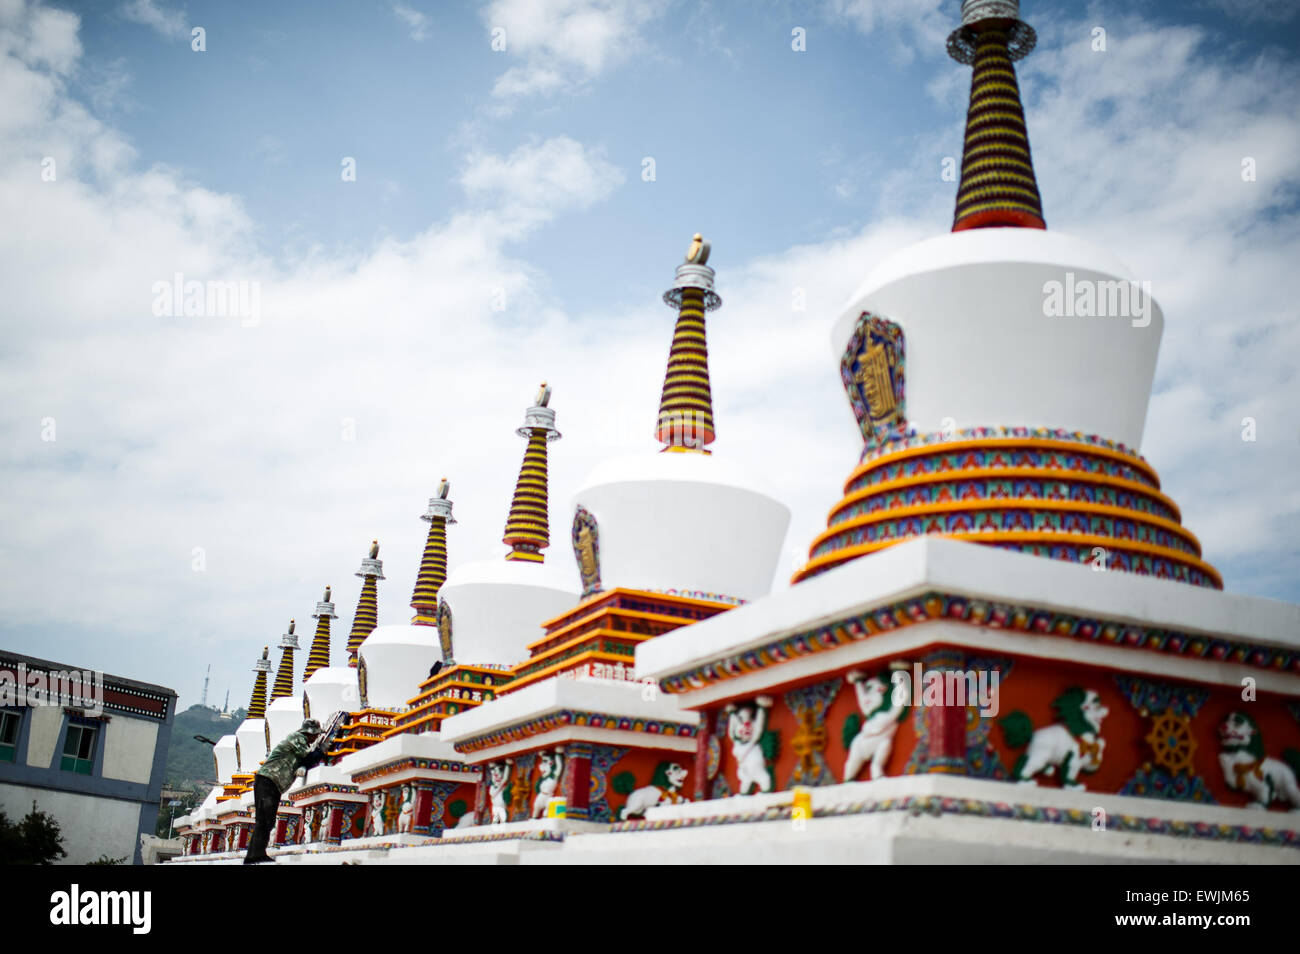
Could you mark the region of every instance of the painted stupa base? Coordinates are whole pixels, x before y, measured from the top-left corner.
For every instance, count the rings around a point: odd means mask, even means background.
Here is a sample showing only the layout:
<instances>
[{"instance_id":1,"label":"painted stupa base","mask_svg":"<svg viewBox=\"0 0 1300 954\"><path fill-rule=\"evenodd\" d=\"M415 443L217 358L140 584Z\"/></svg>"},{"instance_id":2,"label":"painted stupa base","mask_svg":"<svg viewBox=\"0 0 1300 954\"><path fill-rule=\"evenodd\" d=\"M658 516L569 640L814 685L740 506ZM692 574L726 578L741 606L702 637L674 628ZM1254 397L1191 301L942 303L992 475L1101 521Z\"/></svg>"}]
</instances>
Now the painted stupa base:
<instances>
[{"instance_id":1,"label":"painted stupa base","mask_svg":"<svg viewBox=\"0 0 1300 954\"><path fill-rule=\"evenodd\" d=\"M224 845L227 851L241 851L246 849L254 823L254 817L252 805L246 799L242 798L237 801L225 802L216 819L225 831Z\"/></svg>"},{"instance_id":2,"label":"painted stupa base","mask_svg":"<svg viewBox=\"0 0 1300 954\"><path fill-rule=\"evenodd\" d=\"M349 838L360 837L364 830L367 801L347 775L333 765L322 765L309 770L300 787L288 791L287 798L302 814L299 830L299 844L313 844L336 845Z\"/></svg>"},{"instance_id":3,"label":"painted stupa base","mask_svg":"<svg viewBox=\"0 0 1300 954\"><path fill-rule=\"evenodd\" d=\"M945 775L910 775L863 782L809 789L811 807L796 811L791 791L653 808L645 820L614 825L609 833L568 839L559 858L567 863L674 864L1035 864L1160 863L1300 864L1300 816L1143 797L1108 795Z\"/></svg>"},{"instance_id":4,"label":"painted stupa base","mask_svg":"<svg viewBox=\"0 0 1300 954\"><path fill-rule=\"evenodd\" d=\"M964 431L899 436L868 447L845 485L843 499L831 510L827 529L812 542L809 563L794 576L795 583L853 559L918 536L939 535L1076 563L1221 589L1223 581L1216 570L1202 559L1199 540L1181 525L1178 505L1161 491L1157 473L1139 454L1104 438L1039 428L977 428Z\"/></svg>"},{"instance_id":5,"label":"painted stupa base","mask_svg":"<svg viewBox=\"0 0 1300 954\"><path fill-rule=\"evenodd\" d=\"M465 764L450 744L440 739L436 733L395 735L339 761L338 769L350 778L368 802L362 838L381 841L394 838L415 843L440 834L443 830L455 827L467 813L471 813L480 771Z\"/></svg>"},{"instance_id":6,"label":"painted stupa base","mask_svg":"<svg viewBox=\"0 0 1300 954\"><path fill-rule=\"evenodd\" d=\"M1293 779L1300 768L1300 607L1127 574L1101 572L939 538L921 538L840 566L789 590L639 647L637 668L700 714L701 743L694 773L697 800L931 774L1072 789L1095 799L1154 796L1175 804L1257 814L1265 808L1280 832L1300 822L1300 790Z\"/></svg>"},{"instance_id":7,"label":"painted stupa base","mask_svg":"<svg viewBox=\"0 0 1300 954\"><path fill-rule=\"evenodd\" d=\"M275 829L269 841L269 847L279 847L299 843L299 839L302 811L283 797L277 811Z\"/></svg>"},{"instance_id":8,"label":"painted stupa base","mask_svg":"<svg viewBox=\"0 0 1300 954\"><path fill-rule=\"evenodd\" d=\"M441 735L468 764L481 767L483 774L477 787L473 818L480 829L548 817L556 800L561 799L566 820L608 823L629 813L640 814L652 804L684 798L694 752L697 716L681 710L676 700L640 684L614 680L552 678L503 696L493 703L444 721Z\"/></svg>"},{"instance_id":9,"label":"painted stupa base","mask_svg":"<svg viewBox=\"0 0 1300 954\"><path fill-rule=\"evenodd\" d=\"M278 862L292 864L709 864L956 864L965 863L1074 864L1121 863L1300 864L1300 816L1130 795L1108 795L939 774L918 774L810 789L808 806L795 817L794 793L788 791L656 807L643 820L605 824L550 818L445 831L440 839L400 836L355 839L336 846L298 846L270 851ZM188 855L168 863L239 863L240 856L222 852L206 856Z\"/></svg>"}]
</instances>

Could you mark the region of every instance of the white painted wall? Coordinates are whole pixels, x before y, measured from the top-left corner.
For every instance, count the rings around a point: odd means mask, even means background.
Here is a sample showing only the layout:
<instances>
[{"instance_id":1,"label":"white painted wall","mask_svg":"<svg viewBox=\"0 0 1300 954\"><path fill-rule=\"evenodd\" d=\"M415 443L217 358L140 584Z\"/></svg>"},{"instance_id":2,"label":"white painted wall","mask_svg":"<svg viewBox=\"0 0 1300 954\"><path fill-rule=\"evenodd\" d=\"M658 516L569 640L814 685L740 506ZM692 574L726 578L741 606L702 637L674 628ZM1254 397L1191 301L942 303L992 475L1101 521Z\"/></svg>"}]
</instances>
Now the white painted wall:
<instances>
[{"instance_id":1,"label":"white painted wall","mask_svg":"<svg viewBox=\"0 0 1300 954\"><path fill-rule=\"evenodd\" d=\"M41 706L34 706L27 711L30 725L27 760L28 765L44 768L51 767L56 751L59 735L63 722L63 713L61 707Z\"/></svg>"},{"instance_id":2,"label":"white painted wall","mask_svg":"<svg viewBox=\"0 0 1300 954\"><path fill-rule=\"evenodd\" d=\"M158 734L158 722L129 718L117 714L104 728L102 742L104 746L103 777L148 785L150 780Z\"/></svg>"},{"instance_id":3,"label":"white painted wall","mask_svg":"<svg viewBox=\"0 0 1300 954\"><path fill-rule=\"evenodd\" d=\"M0 785L0 807L11 820L21 819L30 811L34 799L39 809L50 814L59 824L67 856L59 863L68 864L84 864L106 854L113 858L126 857L128 865L134 860L142 805L136 802L9 784Z\"/></svg>"}]
</instances>

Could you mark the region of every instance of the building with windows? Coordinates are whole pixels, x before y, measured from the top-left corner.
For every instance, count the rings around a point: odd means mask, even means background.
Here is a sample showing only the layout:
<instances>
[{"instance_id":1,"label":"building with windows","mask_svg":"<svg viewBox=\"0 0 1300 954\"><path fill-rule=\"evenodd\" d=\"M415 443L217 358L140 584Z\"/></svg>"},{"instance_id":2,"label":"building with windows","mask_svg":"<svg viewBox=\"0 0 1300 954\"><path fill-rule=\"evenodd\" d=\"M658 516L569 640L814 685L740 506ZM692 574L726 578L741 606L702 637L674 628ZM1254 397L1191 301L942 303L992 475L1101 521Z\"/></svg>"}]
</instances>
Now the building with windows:
<instances>
[{"instance_id":1,"label":"building with windows","mask_svg":"<svg viewBox=\"0 0 1300 954\"><path fill-rule=\"evenodd\" d=\"M105 855L140 864L141 835L154 833L177 694L171 689L0 650L0 809L14 822L36 806L53 817L60 826L67 864L83 864Z\"/></svg>"}]
</instances>

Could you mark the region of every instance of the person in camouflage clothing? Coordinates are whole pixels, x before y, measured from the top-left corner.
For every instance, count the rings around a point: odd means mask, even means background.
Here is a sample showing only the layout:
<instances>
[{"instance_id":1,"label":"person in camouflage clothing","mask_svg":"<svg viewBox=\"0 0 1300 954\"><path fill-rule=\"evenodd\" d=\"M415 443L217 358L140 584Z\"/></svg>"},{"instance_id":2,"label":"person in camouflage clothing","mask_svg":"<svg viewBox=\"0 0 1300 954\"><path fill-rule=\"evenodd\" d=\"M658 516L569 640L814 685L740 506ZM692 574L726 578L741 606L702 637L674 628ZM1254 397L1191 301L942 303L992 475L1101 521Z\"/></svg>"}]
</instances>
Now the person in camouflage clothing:
<instances>
[{"instance_id":1,"label":"person in camouflage clothing","mask_svg":"<svg viewBox=\"0 0 1300 954\"><path fill-rule=\"evenodd\" d=\"M243 864L253 864L273 861L265 851L275 822L281 795L292 784L298 769L309 769L323 760L324 752L315 749L315 743L321 733L321 725L314 719L306 719L299 730L289 735L274 748L258 770L254 778L255 824Z\"/></svg>"}]
</instances>

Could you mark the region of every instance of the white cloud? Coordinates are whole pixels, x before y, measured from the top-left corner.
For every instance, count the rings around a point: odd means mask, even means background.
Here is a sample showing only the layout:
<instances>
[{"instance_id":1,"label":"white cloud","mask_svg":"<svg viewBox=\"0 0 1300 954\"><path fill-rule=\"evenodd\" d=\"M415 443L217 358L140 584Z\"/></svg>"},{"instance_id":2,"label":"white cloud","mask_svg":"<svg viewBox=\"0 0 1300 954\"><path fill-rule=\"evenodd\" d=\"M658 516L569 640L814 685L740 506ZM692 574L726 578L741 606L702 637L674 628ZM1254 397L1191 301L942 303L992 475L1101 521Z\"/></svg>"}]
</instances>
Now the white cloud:
<instances>
[{"instance_id":1,"label":"white cloud","mask_svg":"<svg viewBox=\"0 0 1300 954\"><path fill-rule=\"evenodd\" d=\"M470 196L485 199L504 213L505 217L530 227L568 209L583 209L607 198L625 179L624 173L605 159L603 149L589 150L571 138L561 136L542 141L535 141L519 147L506 157L474 152L468 159L459 181Z\"/></svg>"},{"instance_id":2,"label":"white cloud","mask_svg":"<svg viewBox=\"0 0 1300 954\"><path fill-rule=\"evenodd\" d=\"M1250 23L1258 21L1267 22L1284 22L1294 18L1300 11L1300 7L1293 3L1276 0L1201 0L1202 7L1215 9L1244 23Z\"/></svg>"},{"instance_id":3,"label":"white cloud","mask_svg":"<svg viewBox=\"0 0 1300 954\"><path fill-rule=\"evenodd\" d=\"M167 8L154 0L129 0L120 7L123 18L150 27L163 36L172 39L186 38L191 33L183 12Z\"/></svg>"},{"instance_id":4,"label":"white cloud","mask_svg":"<svg viewBox=\"0 0 1300 954\"><path fill-rule=\"evenodd\" d=\"M494 0L483 12L483 19L489 30L504 30L506 49L500 53L523 62L509 67L496 81L492 94L502 99L551 94L586 82L645 47L640 29L666 11L667 0Z\"/></svg>"},{"instance_id":5,"label":"white cloud","mask_svg":"<svg viewBox=\"0 0 1300 954\"><path fill-rule=\"evenodd\" d=\"M933 55L943 51L946 36L960 24L959 6L944 0L824 0L823 11L832 23L847 22L863 33L870 34L879 29L892 36L894 53L900 60L909 61L918 53Z\"/></svg>"},{"instance_id":6,"label":"white cloud","mask_svg":"<svg viewBox=\"0 0 1300 954\"><path fill-rule=\"evenodd\" d=\"M427 15L419 11L401 4L394 4L392 8L394 15L408 27L411 38L417 42L422 41L426 38L431 21Z\"/></svg>"},{"instance_id":7,"label":"white cloud","mask_svg":"<svg viewBox=\"0 0 1300 954\"><path fill-rule=\"evenodd\" d=\"M28 9L23 0L7 0L0 4L0 54L14 58L27 67L46 68L57 76L68 75L83 51L78 36L80 18L69 12L42 7ZM21 76L17 70L6 79L11 81Z\"/></svg>"}]
</instances>

